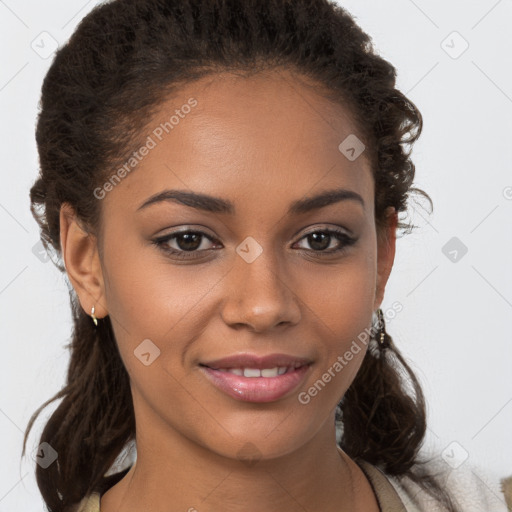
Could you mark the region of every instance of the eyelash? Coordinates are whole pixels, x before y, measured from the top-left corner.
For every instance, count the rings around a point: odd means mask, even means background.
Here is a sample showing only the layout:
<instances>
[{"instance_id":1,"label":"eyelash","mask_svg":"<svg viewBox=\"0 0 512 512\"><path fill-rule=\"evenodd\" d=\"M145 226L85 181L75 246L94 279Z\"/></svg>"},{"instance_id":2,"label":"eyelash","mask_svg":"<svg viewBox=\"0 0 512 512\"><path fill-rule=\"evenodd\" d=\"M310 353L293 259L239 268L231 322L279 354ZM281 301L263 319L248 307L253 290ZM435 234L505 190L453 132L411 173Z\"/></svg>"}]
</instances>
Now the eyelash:
<instances>
[{"instance_id":1,"label":"eyelash","mask_svg":"<svg viewBox=\"0 0 512 512\"><path fill-rule=\"evenodd\" d=\"M203 232L195 230L184 230L167 235L153 240L152 243L165 253L170 255L174 258L186 260L191 260L196 259L200 256L192 256L203 251L207 251L212 249L206 249L201 251L197 250L190 251L170 249L165 244L181 235L188 234L192 234L199 235L207 239L211 242L214 242L214 239ZM320 229L306 233L299 241L304 239L313 234L321 233L326 234L338 240L342 245L336 249L327 250L301 249L308 252L312 252L321 257L336 254L341 254L345 251L358 240L350 236L341 230L329 229ZM202 244L203 238L200 239Z\"/></svg>"}]
</instances>

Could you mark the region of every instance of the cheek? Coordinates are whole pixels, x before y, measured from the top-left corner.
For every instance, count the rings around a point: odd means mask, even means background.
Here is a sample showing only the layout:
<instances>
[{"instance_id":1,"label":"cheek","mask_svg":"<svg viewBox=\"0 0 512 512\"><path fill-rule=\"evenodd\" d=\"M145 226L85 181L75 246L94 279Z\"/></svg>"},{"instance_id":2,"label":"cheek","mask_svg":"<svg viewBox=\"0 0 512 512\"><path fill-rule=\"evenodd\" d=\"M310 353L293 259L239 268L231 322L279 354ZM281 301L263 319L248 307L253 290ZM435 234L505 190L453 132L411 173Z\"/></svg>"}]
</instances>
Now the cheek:
<instances>
[{"instance_id":1,"label":"cheek","mask_svg":"<svg viewBox=\"0 0 512 512\"><path fill-rule=\"evenodd\" d=\"M112 242L110 251L104 253L105 271L105 290L107 306L120 352L128 372L139 370L140 362L134 353L145 339L155 345L154 351L159 354L159 363L172 370L176 369L179 359L175 354L181 354L188 343L200 334L205 325L205 316L209 313L208 309L209 299L220 284L224 274L220 272L199 271L192 265L173 265L160 256L154 257L157 249L123 246ZM173 350L167 350L172 346Z\"/></svg>"},{"instance_id":2,"label":"cheek","mask_svg":"<svg viewBox=\"0 0 512 512\"><path fill-rule=\"evenodd\" d=\"M362 249L345 260L343 264L327 268L319 269L316 276L308 276L308 280L302 283L301 295L309 310L310 325L309 332L314 332L317 343L319 364L303 390L308 396L303 396L304 402L314 397L317 406L329 408L334 407L349 387L358 372L366 352L369 340L375 294L376 275L375 260L371 254L364 256Z\"/></svg>"},{"instance_id":3,"label":"cheek","mask_svg":"<svg viewBox=\"0 0 512 512\"><path fill-rule=\"evenodd\" d=\"M343 342L366 328L372 315L376 286L376 265L371 243L361 243L357 251L353 251L336 265L315 266L311 267L311 271L302 273L304 277L296 280L300 284L296 289L296 294L305 304L312 314L312 318L318 322L319 327L325 329L325 333L338 340L339 348L343 348Z\"/></svg>"}]
</instances>

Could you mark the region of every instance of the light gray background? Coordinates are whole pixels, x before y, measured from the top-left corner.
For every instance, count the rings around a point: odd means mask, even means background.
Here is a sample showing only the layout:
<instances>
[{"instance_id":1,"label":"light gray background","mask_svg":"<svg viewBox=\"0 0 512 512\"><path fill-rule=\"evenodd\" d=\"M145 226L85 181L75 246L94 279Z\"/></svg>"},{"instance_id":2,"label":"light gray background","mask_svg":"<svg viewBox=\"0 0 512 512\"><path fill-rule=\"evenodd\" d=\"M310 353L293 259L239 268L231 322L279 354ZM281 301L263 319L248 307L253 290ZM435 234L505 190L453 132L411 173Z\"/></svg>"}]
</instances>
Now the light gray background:
<instances>
[{"instance_id":1,"label":"light gray background","mask_svg":"<svg viewBox=\"0 0 512 512\"><path fill-rule=\"evenodd\" d=\"M347 0L341 2L371 36L378 51L398 68L398 85L421 110L426 126L413 154L417 169L416 185L428 192L434 201L434 213L429 217L420 205L415 205L412 218L421 228L398 241L395 265L388 285L383 310L398 300L404 308L388 325L388 330L420 376L429 404L428 446L452 466L477 465L482 479L491 481L512 473L512 321L512 118L511 43L512 1L502 0L458 1L432 0ZM0 106L2 115L0 143L2 182L0 193L1 264L0 269L0 335L2 341L0 415L2 462L0 469L0 511L21 510L30 512L42 509L30 456L20 462L23 433L30 415L43 402L58 391L64 381L69 354L63 349L71 330L67 288L63 278L50 262L42 262L32 251L38 240L38 228L30 213L28 193L38 168L34 129L42 79L51 62L52 38L60 45L66 41L82 17L98 2L77 0L43 2L0 0ZM44 419L55 409L53 404L41 417L29 439L28 450L35 451ZM462 255L461 242L469 249Z\"/></svg>"}]
</instances>

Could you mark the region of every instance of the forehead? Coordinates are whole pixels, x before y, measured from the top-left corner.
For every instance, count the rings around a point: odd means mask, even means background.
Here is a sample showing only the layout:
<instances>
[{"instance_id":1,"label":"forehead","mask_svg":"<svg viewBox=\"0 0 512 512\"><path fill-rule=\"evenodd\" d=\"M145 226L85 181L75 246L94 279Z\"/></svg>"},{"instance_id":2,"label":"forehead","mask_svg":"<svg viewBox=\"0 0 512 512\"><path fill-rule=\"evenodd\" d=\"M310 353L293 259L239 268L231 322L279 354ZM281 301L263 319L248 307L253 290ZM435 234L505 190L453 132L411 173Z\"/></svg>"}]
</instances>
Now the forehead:
<instances>
[{"instance_id":1,"label":"forehead","mask_svg":"<svg viewBox=\"0 0 512 512\"><path fill-rule=\"evenodd\" d=\"M211 75L182 87L158 107L146 126L141 138L148 149L136 148L138 158L127 163L125 177L107 197L106 204L120 200L137 208L144 199L166 188L190 190L222 197L230 197L234 203L239 198L249 207L248 197L266 200L272 197L296 199L314 191L343 186L355 190L362 195L372 195L373 187L369 163L364 152L354 160L349 159L339 146L350 137L359 137L349 110L340 104L331 102L315 92L313 84L286 71L271 71L246 77L228 73Z\"/></svg>"}]
</instances>

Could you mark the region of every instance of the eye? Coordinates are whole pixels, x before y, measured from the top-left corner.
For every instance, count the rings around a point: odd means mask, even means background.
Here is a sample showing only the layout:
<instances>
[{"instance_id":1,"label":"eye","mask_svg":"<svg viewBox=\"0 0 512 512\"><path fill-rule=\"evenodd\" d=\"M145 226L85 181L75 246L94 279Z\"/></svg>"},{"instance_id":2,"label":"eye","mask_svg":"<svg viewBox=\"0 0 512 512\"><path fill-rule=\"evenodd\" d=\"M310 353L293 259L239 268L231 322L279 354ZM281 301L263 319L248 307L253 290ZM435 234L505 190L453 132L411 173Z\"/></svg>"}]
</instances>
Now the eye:
<instances>
[{"instance_id":1,"label":"eye","mask_svg":"<svg viewBox=\"0 0 512 512\"><path fill-rule=\"evenodd\" d=\"M216 247L214 239L202 231L192 230L184 230L160 237L152 241L159 249L177 259L196 259L201 257L200 253L220 247L218 243ZM299 248L320 256L326 256L334 254L339 254L348 249L348 247L354 244L357 240L340 230L325 228L310 232L303 236L297 243L305 241L311 248L299 247Z\"/></svg>"},{"instance_id":2,"label":"eye","mask_svg":"<svg viewBox=\"0 0 512 512\"><path fill-rule=\"evenodd\" d=\"M300 241L306 241L311 248L312 249L305 248L306 251L317 253L321 256L335 253L339 253L345 250L356 242L356 239L350 236L341 230L329 229L322 229L307 233ZM332 246L334 242L334 249Z\"/></svg>"},{"instance_id":3,"label":"eye","mask_svg":"<svg viewBox=\"0 0 512 512\"><path fill-rule=\"evenodd\" d=\"M205 251L211 248L206 241L213 243L213 239L201 231L186 230L157 238L153 242L156 246L165 252L170 254L174 257L185 259L197 258L196 252Z\"/></svg>"}]
</instances>

